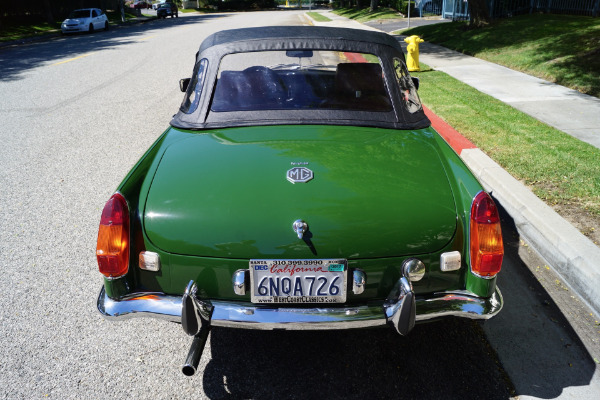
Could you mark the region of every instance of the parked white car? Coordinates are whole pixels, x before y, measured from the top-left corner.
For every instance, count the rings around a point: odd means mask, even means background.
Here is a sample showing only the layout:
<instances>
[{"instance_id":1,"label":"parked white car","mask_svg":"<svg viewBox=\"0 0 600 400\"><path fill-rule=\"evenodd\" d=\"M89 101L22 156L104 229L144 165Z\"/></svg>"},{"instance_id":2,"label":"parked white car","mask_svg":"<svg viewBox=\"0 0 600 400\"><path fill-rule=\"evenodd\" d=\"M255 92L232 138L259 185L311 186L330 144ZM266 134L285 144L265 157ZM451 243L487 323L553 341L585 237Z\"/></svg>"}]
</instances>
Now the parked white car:
<instances>
[{"instance_id":1,"label":"parked white car","mask_svg":"<svg viewBox=\"0 0 600 400\"><path fill-rule=\"evenodd\" d=\"M61 24L62 33L87 32L92 32L101 29L108 30L109 26L108 18L102 10L94 8L90 8L86 9L79 9L72 11L67 19L63 21L62 26Z\"/></svg>"},{"instance_id":2,"label":"parked white car","mask_svg":"<svg viewBox=\"0 0 600 400\"><path fill-rule=\"evenodd\" d=\"M165 0L161 1L160 1L152 4L152 8L155 10L157 10L161 4L163 4L167 1Z\"/></svg>"}]
</instances>

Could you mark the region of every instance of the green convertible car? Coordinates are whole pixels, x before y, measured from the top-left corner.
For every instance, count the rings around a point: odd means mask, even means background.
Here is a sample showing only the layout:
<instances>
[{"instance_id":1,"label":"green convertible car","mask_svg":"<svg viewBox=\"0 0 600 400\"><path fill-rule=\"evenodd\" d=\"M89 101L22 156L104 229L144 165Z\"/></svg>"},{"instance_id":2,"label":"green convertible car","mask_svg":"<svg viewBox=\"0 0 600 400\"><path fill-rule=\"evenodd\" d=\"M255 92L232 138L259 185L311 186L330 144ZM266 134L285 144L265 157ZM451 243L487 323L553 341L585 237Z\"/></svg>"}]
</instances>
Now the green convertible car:
<instances>
[{"instance_id":1,"label":"green convertible car","mask_svg":"<svg viewBox=\"0 0 600 400\"><path fill-rule=\"evenodd\" d=\"M206 37L197 54L192 77L179 82L185 97L170 126L130 171L102 211L96 252L99 268L105 280L98 299L97 308L106 318L155 317L182 323L183 330L194 338L182 372L194 375L211 326L257 329L344 329L389 326L406 336L417 322L448 316L487 319L501 311L503 300L495 281L504 257L498 210L491 198L453 150L433 128L424 113L417 92L419 81L408 74L402 49L396 39L383 33L337 28L285 26L226 30Z\"/></svg>"}]
</instances>

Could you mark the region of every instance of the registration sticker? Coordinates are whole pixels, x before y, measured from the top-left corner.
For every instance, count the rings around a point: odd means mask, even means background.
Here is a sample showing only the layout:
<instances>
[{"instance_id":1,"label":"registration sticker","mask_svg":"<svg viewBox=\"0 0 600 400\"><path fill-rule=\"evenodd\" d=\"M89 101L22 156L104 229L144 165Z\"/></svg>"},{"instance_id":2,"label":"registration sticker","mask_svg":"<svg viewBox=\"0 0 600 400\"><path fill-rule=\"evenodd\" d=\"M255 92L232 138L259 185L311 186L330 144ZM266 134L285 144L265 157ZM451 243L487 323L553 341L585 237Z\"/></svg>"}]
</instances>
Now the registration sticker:
<instances>
[{"instance_id":1,"label":"registration sticker","mask_svg":"<svg viewBox=\"0 0 600 400\"><path fill-rule=\"evenodd\" d=\"M330 264L329 267L329 271L332 272L337 272L344 271L345 266L342 264Z\"/></svg>"},{"instance_id":2,"label":"registration sticker","mask_svg":"<svg viewBox=\"0 0 600 400\"><path fill-rule=\"evenodd\" d=\"M346 302L347 260L343 259L312 259L308 260L250 260L251 302L256 303L342 303Z\"/></svg>"}]
</instances>

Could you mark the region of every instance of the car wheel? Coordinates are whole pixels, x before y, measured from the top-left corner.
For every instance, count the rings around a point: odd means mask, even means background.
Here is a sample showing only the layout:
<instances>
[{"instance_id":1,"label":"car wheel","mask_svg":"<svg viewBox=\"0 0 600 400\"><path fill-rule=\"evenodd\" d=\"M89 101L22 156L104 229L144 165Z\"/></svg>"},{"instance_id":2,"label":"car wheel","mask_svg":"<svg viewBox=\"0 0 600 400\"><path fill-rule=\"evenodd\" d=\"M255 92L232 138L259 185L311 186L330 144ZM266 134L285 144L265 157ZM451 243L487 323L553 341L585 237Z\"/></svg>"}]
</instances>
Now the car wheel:
<instances>
[{"instance_id":1,"label":"car wheel","mask_svg":"<svg viewBox=\"0 0 600 400\"><path fill-rule=\"evenodd\" d=\"M88 30L89 33L92 33L94 31L94 27L93 24L90 23Z\"/></svg>"},{"instance_id":2,"label":"car wheel","mask_svg":"<svg viewBox=\"0 0 600 400\"><path fill-rule=\"evenodd\" d=\"M107 20L105 23L105 25L104 30L107 31L109 30L109 24Z\"/></svg>"}]
</instances>

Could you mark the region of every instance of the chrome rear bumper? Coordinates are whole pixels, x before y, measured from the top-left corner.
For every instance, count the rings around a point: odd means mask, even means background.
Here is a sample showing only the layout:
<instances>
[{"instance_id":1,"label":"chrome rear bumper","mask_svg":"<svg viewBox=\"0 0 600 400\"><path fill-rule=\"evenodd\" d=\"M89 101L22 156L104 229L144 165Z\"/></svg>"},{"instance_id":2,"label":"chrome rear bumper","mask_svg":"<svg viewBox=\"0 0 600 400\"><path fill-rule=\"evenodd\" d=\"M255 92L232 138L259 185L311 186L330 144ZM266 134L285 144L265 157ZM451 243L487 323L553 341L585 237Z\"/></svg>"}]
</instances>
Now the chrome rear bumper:
<instances>
[{"instance_id":1,"label":"chrome rear bumper","mask_svg":"<svg viewBox=\"0 0 600 400\"><path fill-rule=\"evenodd\" d=\"M201 308L200 313L204 312L211 326L269 330L274 329L303 330L336 329L348 329L384 326L390 324L394 313L393 304L381 303L357 306L298 308L283 308L260 306L247 302L204 300L195 299L196 304ZM467 291L457 291L436 293L430 298L416 298L416 322L423 321L442 317L451 316L474 319L489 319L498 313L503 305L503 299L500 291L497 287L491 298L481 298ZM135 317L147 317L158 318L181 323L182 319L182 297L156 293L137 293L118 300L107 297L103 286L98 299L97 306L100 313L105 317L111 319L123 319Z\"/></svg>"}]
</instances>

